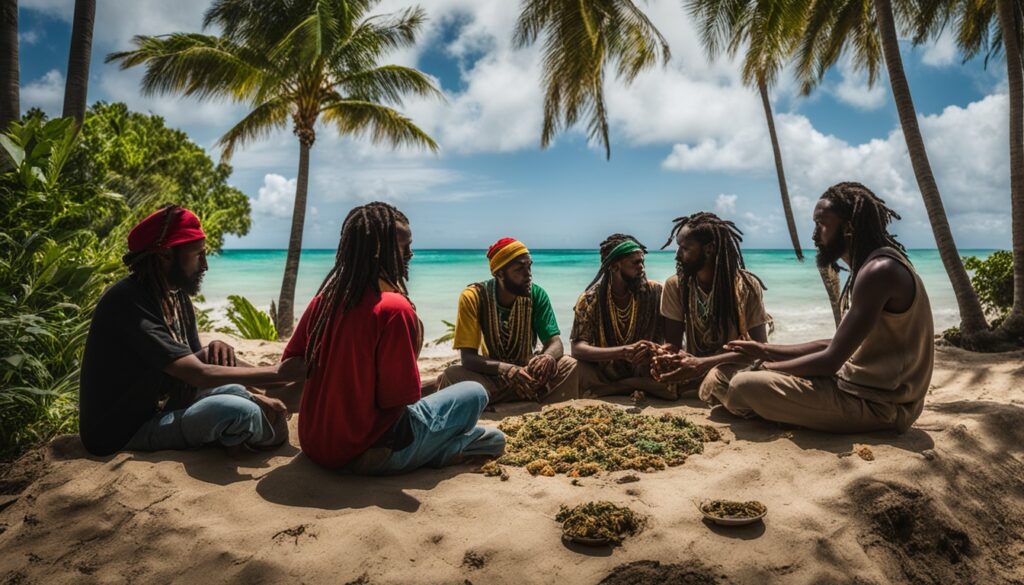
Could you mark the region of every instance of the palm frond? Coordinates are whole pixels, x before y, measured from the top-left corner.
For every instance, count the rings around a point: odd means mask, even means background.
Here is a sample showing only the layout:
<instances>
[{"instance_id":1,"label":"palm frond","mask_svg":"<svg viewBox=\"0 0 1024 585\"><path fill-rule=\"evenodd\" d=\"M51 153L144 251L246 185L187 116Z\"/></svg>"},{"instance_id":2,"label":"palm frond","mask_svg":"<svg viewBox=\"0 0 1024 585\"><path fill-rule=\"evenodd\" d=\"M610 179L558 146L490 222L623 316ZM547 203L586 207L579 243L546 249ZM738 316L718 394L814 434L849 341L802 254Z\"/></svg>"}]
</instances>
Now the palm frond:
<instances>
[{"instance_id":1,"label":"palm frond","mask_svg":"<svg viewBox=\"0 0 1024 585\"><path fill-rule=\"evenodd\" d=\"M375 144L385 144L396 147L424 147L435 153L440 149L435 141L407 117L392 108L376 103L351 99L336 99L324 104L321 113L323 121L334 126L340 134L357 136L365 135Z\"/></svg>"},{"instance_id":2,"label":"palm frond","mask_svg":"<svg viewBox=\"0 0 1024 585\"><path fill-rule=\"evenodd\" d=\"M405 96L412 95L423 97L434 97L443 99L443 95L430 78L420 71L413 68L396 65L386 65L345 75L332 84L345 90L341 92L361 101L384 102L397 105L402 105Z\"/></svg>"},{"instance_id":3,"label":"palm frond","mask_svg":"<svg viewBox=\"0 0 1024 585\"><path fill-rule=\"evenodd\" d=\"M230 160L236 148L258 138L266 137L272 130L286 127L291 110L291 98L286 95L262 103L257 106L247 115L230 129L217 141L217 145L221 147L221 157L223 161Z\"/></svg>"}]
</instances>

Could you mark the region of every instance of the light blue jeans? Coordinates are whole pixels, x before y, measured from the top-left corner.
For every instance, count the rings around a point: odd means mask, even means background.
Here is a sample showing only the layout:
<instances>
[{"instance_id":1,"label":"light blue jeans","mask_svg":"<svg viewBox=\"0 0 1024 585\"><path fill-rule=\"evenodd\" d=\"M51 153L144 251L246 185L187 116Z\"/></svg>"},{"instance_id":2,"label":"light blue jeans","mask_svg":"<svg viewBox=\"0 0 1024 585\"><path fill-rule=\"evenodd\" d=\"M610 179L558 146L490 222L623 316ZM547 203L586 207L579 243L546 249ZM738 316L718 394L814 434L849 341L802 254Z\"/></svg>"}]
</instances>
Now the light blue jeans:
<instances>
[{"instance_id":1,"label":"light blue jeans","mask_svg":"<svg viewBox=\"0 0 1024 585\"><path fill-rule=\"evenodd\" d=\"M498 457L504 452L505 436L498 428L478 426L477 422L488 402L488 395L483 386L475 382L462 382L445 388L418 401L408 407L413 439L412 443L401 450L393 451L387 448L371 448L348 465L347 469L355 473L365 475L383 475L407 472L424 466L439 467L457 463L467 456L485 456Z\"/></svg>"},{"instance_id":2,"label":"light blue jeans","mask_svg":"<svg viewBox=\"0 0 1024 585\"><path fill-rule=\"evenodd\" d=\"M201 392L194 403L189 408L160 413L143 424L123 450L144 451L175 450L195 448L208 445L235 446L245 443L254 446L269 445L274 443L274 432L270 423L244 386L237 384L229 384Z\"/></svg>"}]
</instances>

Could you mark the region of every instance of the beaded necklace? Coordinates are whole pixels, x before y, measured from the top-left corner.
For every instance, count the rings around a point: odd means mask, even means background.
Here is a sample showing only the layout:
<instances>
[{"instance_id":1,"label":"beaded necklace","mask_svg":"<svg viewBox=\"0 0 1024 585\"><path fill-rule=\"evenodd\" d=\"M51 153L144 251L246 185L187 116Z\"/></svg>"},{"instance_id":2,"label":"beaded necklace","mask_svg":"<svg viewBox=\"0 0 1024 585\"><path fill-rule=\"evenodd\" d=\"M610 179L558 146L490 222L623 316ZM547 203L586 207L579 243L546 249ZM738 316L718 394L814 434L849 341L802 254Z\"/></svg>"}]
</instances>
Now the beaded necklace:
<instances>
[{"instance_id":1,"label":"beaded necklace","mask_svg":"<svg viewBox=\"0 0 1024 585\"><path fill-rule=\"evenodd\" d=\"M612 287L609 282L607 289L607 302L612 314L611 319L613 332L618 345L623 345L628 343L634 338L636 331L638 307L636 296L631 294L629 302L625 308L620 308L614 301L612 293Z\"/></svg>"}]
</instances>

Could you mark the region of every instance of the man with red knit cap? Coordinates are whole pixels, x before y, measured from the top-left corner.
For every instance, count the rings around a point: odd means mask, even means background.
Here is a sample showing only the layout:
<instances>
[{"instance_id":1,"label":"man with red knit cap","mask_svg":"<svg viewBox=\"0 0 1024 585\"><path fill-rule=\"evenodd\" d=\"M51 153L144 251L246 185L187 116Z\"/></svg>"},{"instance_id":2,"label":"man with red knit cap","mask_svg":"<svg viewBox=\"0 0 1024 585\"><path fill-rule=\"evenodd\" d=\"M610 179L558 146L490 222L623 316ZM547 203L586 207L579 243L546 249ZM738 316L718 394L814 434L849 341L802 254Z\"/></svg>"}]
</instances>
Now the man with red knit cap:
<instances>
[{"instance_id":1,"label":"man with red knit cap","mask_svg":"<svg viewBox=\"0 0 1024 585\"><path fill-rule=\"evenodd\" d=\"M450 366L438 379L438 388L465 381L477 381L487 390L491 403L519 400L553 402L575 398L578 394L577 361L565 355L556 319L547 292L532 281L532 259L526 245L512 238L502 238L491 246L487 254L492 279L468 286L460 295L453 347L461 353L461 365ZM536 351L538 340L542 349Z\"/></svg>"},{"instance_id":2,"label":"man with red knit cap","mask_svg":"<svg viewBox=\"0 0 1024 585\"><path fill-rule=\"evenodd\" d=\"M202 348L190 296L197 294L207 266L204 234L197 217L189 210L169 204L141 221L128 233L128 252L123 258L131 274L109 288L99 300L91 322L81 369L80 400L80 436L90 454L106 455L122 450L152 451L218 445L229 447L273 448L287 441L286 409L281 401L248 391L244 386L280 383L302 379L305 369L300 359L260 368L237 367L233 348L217 340Z\"/></svg>"}]
</instances>

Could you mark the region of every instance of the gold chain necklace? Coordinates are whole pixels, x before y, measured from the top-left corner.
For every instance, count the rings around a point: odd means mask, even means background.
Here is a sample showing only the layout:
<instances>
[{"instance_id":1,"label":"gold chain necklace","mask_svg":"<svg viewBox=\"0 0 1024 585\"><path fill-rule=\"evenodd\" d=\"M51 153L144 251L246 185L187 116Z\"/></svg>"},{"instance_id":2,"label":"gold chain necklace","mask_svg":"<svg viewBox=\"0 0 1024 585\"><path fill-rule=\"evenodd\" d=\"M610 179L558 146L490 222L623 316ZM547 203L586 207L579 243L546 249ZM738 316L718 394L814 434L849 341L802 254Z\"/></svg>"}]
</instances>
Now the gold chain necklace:
<instances>
[{"instance_id":1,"label":"gold chain necklace","mask_svg":"<svg viewBox=\"0 0 1024 585\"><path fill-rule=\"evenodd\" d=\"M637 316L637 300L635 295L630 295L630 301L625 308L619 308L615 302L612 293L612 288L609 283L607 298L608 304L612 311L612 325L614 334L618 344L625 344L635 336ZM625 335L621 332L625 329Z\"/></svg>"}]
</instances>

